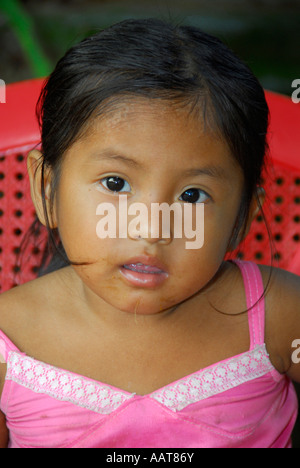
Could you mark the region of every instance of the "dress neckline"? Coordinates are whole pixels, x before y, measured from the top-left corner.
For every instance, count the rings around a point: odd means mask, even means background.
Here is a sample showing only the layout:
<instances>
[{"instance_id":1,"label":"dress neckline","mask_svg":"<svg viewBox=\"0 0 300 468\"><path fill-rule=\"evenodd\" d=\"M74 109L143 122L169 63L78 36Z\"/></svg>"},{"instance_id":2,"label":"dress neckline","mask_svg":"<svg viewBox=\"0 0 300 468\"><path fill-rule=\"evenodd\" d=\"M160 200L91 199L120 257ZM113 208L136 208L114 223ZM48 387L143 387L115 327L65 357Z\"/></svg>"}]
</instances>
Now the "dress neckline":
<instances>
[{"instance_id":1,"label":"dress neckline","mask_svg":"<svg viewBox=\"0 0 300 468\"><path fill-rule=\"evenodd\" d=\"M126 402L150 399L158 402L172 411L180 411L187 406L223 392L249 381L263 376L271 371L276 371L270 360L265 345L259 345L253 349L223 360L185 376L154 391L143 395L132 393L112 385L42 362L17 351L10 351L8 355L6 381L12 380L18 384L37 393L47 395L58 400L67 401L73 404L101 414L110 414Z\"/></svg>"}]
</instances>

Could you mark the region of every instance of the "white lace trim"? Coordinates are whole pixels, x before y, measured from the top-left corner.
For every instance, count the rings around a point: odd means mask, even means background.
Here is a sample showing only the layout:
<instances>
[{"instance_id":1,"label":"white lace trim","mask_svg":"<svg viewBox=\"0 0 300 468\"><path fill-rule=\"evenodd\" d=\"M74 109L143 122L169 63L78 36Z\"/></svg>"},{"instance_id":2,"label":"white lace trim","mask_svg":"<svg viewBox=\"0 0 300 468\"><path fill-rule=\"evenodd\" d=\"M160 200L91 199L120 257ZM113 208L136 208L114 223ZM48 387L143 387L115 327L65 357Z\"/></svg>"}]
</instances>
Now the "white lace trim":
<instances>
[{"instance_id":1,"label":"white lace trim","mask_svg":"<svg viewBox=\"0 0 300 468\"><path fill-rule=\"evenodd\" d=\"M17 352L9 352L6 380L11 380L37 393L43 393L58 400L70 402L76 405L101 414L110 414L135 395L96 381L80 376L41 362ZM250 351L226 360L194 373L141 398L150 397L173 411L179 411L191 404L210 397L262 376L275 369L269 359L265 345L261 345Z\"/></svg>"},{"instance_id":2,"label":"white lace trim","mask_svg":"<svg viewBox=\"0 0 300 468\"><path fill-rule=\"evenodd\" d=\"M125 392L117 391L109 386L77 375L44 363L37 361L32 358L22 355L16 352L11 352L9 355L6 379L11 380L37 393L42 393L52 397L58 400L65 401L101 414L110 414L126 401L135 395Z\"/></svg>"},{"instance_id":3,"label":"white lace trim","mask_svg":"<svg viewBox=\"0 0 300 468\"><path fill-rule=\"evenodd\" d=\"M155 392L150 396L173 411L179 411L191 404L210 397L262 376L274 369L269 359L265 345L260 345L250 351L235 357L229 359L212 366L198 373L193 374L184 378L177 382Z\"/></svg>"}]
</instances>

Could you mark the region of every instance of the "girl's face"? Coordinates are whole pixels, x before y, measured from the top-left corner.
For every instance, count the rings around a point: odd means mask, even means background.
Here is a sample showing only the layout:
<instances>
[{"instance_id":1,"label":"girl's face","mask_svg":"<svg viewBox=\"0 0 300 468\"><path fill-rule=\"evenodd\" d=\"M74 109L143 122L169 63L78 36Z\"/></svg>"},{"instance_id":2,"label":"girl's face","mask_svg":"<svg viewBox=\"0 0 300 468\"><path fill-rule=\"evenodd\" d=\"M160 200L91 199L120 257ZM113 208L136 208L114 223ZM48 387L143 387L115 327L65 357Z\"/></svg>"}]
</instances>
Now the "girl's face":
<instances>
[{"instance_id":1,"label":"girl's face","mask_svg":"<svg viewBox=\"0 0 300 468\"><path fill-rule=\"evenodd\" d=\"M190 115L187 110L159 101L131 100L93 122L86 135L72 146L65 154L56 200L56 219L62 241L69 259L76 262L90 262L90 266L73 266L81 282L85 297L98 307L109 307L131 313L148 315L167 310L201 291L214 277L222 264L240 207L243 184L243 175L230 153L227 145L211 131L205 130L200 120ZM187 239L184 234L181 238L174 236L174 218L171 222L170 238L154 237L150 235L154 227L149 220L153 203L173 205L174 201L181 205L183 214L185 205L189 204L195 214L197 203L204 203L204 245L197 249L186 249ZM149 218L142 221L135 235L132 231L122 238L118 236L119 218L119 195L127 195L128 210L133 203L142 203L148 210ZM96 231L98 224L109 212L96 210L103 202L116 211L116 235L101 239ZM133 215L127 216L128 224L140 214Z\"/></svg>"}]
</instances>

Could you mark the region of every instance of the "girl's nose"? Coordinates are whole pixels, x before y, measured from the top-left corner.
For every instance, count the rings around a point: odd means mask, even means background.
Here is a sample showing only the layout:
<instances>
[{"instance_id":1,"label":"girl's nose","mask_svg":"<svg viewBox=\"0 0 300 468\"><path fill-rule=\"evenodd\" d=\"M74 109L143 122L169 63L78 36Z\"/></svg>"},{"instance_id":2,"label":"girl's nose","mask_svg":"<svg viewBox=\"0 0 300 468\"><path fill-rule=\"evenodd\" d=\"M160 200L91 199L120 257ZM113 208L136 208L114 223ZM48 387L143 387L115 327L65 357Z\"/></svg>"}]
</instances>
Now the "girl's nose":
<instances>
[{"instance_id":1,"label":"girl's nose","mask_svg":"<svg viewBox=\"0 0 300 468\"><path fill-rule=\"evenodd\" d=\"M165 214L164 216L152 207L144 204L139 204L142 206L137 210L138 214L128 221L128 237L134 240L145 240L147 243L152 244L160 242L167 245L171 242L173 237L171 225L171 221ZM129 214L131 214L129 208Z\"/></svg>"}]
</instances>

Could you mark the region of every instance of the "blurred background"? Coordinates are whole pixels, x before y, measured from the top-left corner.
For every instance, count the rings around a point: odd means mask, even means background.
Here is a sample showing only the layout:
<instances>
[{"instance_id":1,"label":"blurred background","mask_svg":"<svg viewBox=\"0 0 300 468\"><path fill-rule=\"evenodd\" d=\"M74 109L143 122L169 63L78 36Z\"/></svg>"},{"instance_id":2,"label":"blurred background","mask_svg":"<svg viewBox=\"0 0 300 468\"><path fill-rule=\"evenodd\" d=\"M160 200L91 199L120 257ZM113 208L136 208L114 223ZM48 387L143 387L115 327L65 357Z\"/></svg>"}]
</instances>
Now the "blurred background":
<instances>
[{"instance_id":1,"label":"blurred background","mask_svg":"<svg viewBox=\"0 0 300 468\"><path fill-rule=\"evenodd\" d=\"M84 38L112 24L128 18L156 17L176 23L181 23L198 26L207 32L216 35L234 50L250 67L260 80L265 89L291 96L293 80L300 79L300 0L136 0L0 0L0 79L10 83L48 75L53 69L56 63L70 47ZM294 448L300 448L300 419L299 417L294 433ZM296 386L299 396L300 386Z\"/></svg>"},{"instance_id":2,"label":"blurred background","mask_svg":"<svg viewBox=\"0 0 300 468\"><path fill-rule=\"evenodd\" d=\"M152 16L200 27L207 32L215 34L230 46L245 60L259 78L264 87L270 90L291 95L291 82L300 76L300 0L141 0L135 1L121 0L0 0L0 78L7 83L47 75L53 68L57 61L69 47L83 38L113 23L129 18L140 18Z\"/></svg>"}]
</instances>

